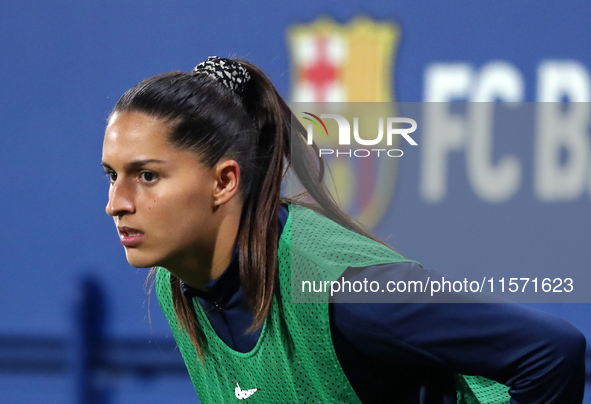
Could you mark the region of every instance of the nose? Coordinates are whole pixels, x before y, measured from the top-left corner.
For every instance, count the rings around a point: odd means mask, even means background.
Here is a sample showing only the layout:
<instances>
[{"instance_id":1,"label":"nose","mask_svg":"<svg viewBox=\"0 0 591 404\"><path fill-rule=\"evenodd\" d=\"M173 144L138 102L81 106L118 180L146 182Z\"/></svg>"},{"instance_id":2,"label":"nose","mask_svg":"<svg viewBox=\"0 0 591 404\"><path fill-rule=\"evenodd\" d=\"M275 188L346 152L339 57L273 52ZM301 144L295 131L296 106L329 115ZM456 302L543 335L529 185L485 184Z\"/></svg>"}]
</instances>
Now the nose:
<instances>
[{"instance_id":1,"label":"nose","mask_svg":"<svg viewBox=\"0 0 591 404\"><path fill-rule=\"evenodd\" d=\"M106 213L111 216L122 216L126 214L134 213L135 207L133 200L133 192L121 181L117 181L111 185L109 191L109 199L106 208Z\"/></svg>"}]
</instances>

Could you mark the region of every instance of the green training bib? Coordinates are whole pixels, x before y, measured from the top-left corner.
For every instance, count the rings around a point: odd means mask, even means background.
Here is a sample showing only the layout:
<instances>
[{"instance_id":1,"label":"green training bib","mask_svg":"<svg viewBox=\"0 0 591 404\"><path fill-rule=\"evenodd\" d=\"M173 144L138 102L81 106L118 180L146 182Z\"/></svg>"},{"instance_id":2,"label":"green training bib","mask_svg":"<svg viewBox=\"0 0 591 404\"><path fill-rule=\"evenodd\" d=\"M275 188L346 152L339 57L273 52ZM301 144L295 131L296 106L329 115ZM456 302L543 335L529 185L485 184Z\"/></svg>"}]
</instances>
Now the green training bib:
<instances>
[{"instance_id":1,"label":"green training bib","mask_svg":"<svg viewBox=\"0 0 591 404\"><path fill-rule=\"evenodd\" d=\"M252 403L270 404L275 403L360 403L337 358L331 338L328 307L328 294L297 294L295 301L304 300L308 303L292 302L292 296L303 280L329 281L337 280L348 267L362 267L385 263L412 262L382 244L347 229L311 209L289 204L290 213L279 241L278 254L278 288L274 298L270 315L265 321L257 345L249 353L240 353L227 346L216 334L197 299L193 298L193 305L204 333L203 345L205 356L204 363L199 361L195 350L185 330L179 328L173 305L169 272L163 268L157 268L156 289L159 302L168 320L200 400L203 404ZM456 375L458 404L493 404L509 403L508 387L481 377Z\"/></svg>"}]
</instances>

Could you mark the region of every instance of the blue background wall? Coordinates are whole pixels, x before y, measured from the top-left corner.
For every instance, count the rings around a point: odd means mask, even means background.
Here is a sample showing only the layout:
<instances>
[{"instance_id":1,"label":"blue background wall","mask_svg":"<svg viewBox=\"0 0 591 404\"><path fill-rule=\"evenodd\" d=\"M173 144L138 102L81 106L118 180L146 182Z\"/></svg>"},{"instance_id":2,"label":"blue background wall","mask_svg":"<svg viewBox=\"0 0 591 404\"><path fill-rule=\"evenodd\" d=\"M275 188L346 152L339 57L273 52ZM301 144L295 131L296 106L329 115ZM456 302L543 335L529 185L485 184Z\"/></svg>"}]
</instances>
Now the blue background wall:
<instances>
[{"instance_id":1,"label":"blue background wall","mask_svg":"<svg viewBox=\"0 0 591 404\"><path fill-rule=\"evenodd\" d=\"M168 70L188 70L209 55L244 57L263 67L284 97L289 98L290 68L286 31L291 24L309 23L321 15L345 24L358 15L399 23L402 37L395 64L394 89L397 101L424 101L426 69L435 63L466 63L476 72L489 61L500 60L512 64L524 77L524 101L537 101L538 67L545 60L575 60L591 73L591 53L587 52L591 34L591 4L581 1L544 2L526 1L465 2L461 1L382 2L378 1L219 2L146 0L141 2L89 1L4 1L0 6L0 268L0 403L156 403L173 398L178 403L196 402L195 393L173 350L168 327L153 298L151 325L143 285L146 271L129 267L111 219L104 212L109 181L103 178L100 157L106 117L121 93L143 79ZM374 231L380 236L394 235L389 241L400 251L430 267L446 271L456 266L483 266L492 272L497 266L550 265L591 269L589 192L566 202L544 203L534 198L530 179L511 201L492 205L477 198L467 184L465 167L460 153L451 160L447 198L437 203L426 202L419 191L420 156L401 161L396 195L386 218ZM535 306L567 318L591 338L591 322L586 304L544 304ZM110 358L86 358L87 346L108 343ZM103 336L98 342L83 332L91 327ZM103 363L87 378L84 369L98 362ZM481 218L478 227L467 216ZM80 391L97 392L91 397ZM154 373L155 366L166 371Z\"/></svg>"}]
</instances>

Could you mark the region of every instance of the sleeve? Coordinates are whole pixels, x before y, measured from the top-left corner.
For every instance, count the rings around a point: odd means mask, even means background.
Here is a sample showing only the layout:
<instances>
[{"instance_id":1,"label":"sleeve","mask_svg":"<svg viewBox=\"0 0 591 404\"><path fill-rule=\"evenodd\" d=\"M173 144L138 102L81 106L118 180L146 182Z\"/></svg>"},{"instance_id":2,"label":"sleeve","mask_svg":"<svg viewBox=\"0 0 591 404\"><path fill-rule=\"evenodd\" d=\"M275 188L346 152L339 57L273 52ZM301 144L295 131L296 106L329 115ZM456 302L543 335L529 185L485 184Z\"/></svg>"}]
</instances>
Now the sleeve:
<instances>
[{"instance_id":1,"label":"sleeve","mask_svg":"<svg viewBox=\"0 0 591 404\"><path fill-rule=\"evenodd\" d=\"M584 391L586 340L582 333L569 323L559 317L521 305L502 302L492 303L489 296L484 304L479 301L479 293L471 294L470 303L347 303L347 293L337 293L330 299L334 304L331 320L346 340L364 354L388 359L394 363L409 362L433 366L440 366L460 374L483 376L509 386L512 404L571 404L582 403ZM445 276L438 271L422 268L419 264L406 262L361 268L349 268L342 276L351 282L367 279L376 280L383 284L391 280L408 279L408 271L413 271L413 280Z\"/></svg>"}]
</instances>

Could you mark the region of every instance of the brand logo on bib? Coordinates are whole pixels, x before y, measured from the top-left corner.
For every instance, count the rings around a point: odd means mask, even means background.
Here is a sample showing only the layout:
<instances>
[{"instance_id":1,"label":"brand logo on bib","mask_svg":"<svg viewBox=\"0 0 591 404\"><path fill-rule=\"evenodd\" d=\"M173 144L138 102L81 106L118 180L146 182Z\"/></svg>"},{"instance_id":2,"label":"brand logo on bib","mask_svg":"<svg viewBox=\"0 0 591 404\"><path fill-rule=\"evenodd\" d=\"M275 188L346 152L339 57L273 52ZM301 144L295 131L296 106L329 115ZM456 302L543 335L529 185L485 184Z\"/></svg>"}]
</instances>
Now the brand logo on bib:
<instances>
[{"instance_id":1,"label":"brand logo on bib","mask_svg":"<svg viewBox=\"0 0 591 404\"><path fill-rule=\"evenodd\" d=\"M257 388L246 390L242 390L239 385L239 383L237 383L235 390L235 395L237 399L246 399L253 395L258 389Z\"/></svg>"}]
</instances>

